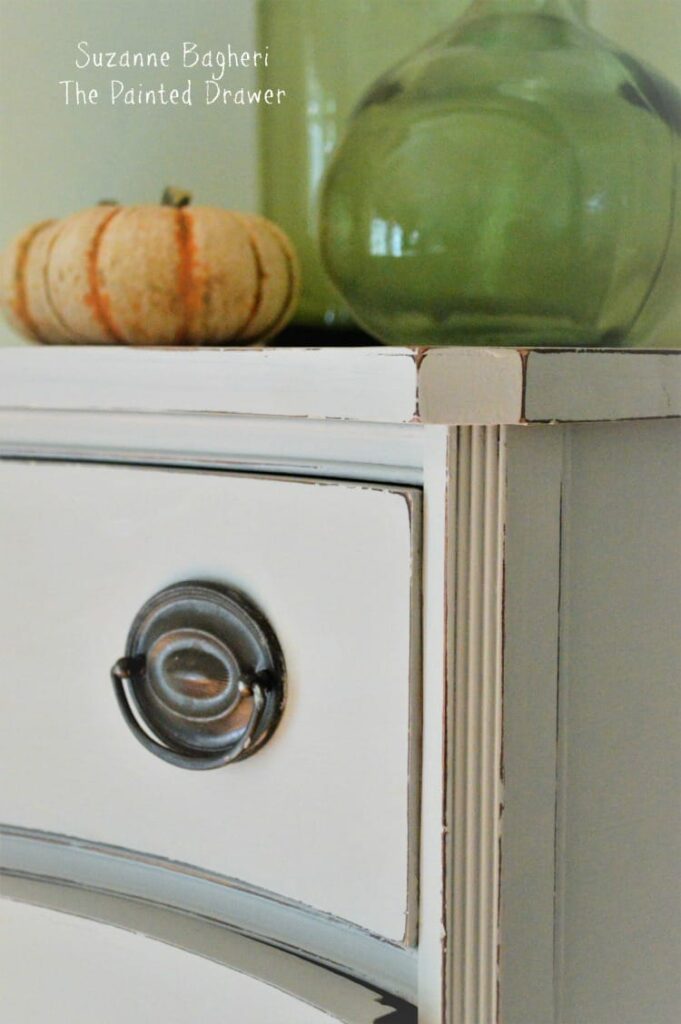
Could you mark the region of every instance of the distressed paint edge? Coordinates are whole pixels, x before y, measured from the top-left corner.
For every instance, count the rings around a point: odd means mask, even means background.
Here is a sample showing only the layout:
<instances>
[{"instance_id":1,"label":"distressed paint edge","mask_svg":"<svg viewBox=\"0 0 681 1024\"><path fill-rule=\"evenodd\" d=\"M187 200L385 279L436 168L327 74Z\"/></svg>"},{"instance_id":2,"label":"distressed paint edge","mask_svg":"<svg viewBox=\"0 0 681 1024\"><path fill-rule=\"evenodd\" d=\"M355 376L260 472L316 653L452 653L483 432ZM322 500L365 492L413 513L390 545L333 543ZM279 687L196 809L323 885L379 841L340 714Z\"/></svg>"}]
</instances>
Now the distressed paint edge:
<instances>
[{"instance_id":1,"label":"distressed paint edge","mask_svg":"<svg viewBox=\"0 0 681 1024\"><path fill-rule=\"evenodd\" d=\"M427 1023L443 1020L443 981L446 965L446 881L444 867L445 820L444 813L447 779L445 722L447 703L447 657L448 575L446 567L452 551L447 536L447 508L452 451L456 445L456 432L445 426L434 425L425 428L424 475L423 612L423 726L421 838L418 967L418 999L420 1014Z\"/></svg>"},{"instance_id":2,"label":"distressed paint edge","mask_svg":"<svg viewBox=\"0 0 681 1024\"><path fill-rule=\"evenodd\" d=\"M17 346L0 351L0 408L11 410L138 412L151 409L159 413L263 416L336 422L412 423L454 425L506 425L535 422L633 419L681 415L681 397L667 398L663 382L658 381L658 367L681 351L484 348L466 347L414 348L200 348L188 349L64 346L36 350ZM609 398L598 397L585 407L569 378L559 384L548 406L541 374L552 360L565 369L576 365L586 385L605 358L608 364L604 387L614 380ZM635 375L629 365L635 361Z\"/></svg>"},{"instance_id":3,"label":"distressed paint edge","mask_svg":"<svg viewBox=\"0 0 681 1024\"><path fill-rule=\"evenodd\" d=\"M402 348L310 349L253 347L172 349L116 346L51 346L45 349L16 346L0 351L0 408L13 411L148 412L167 414L204 414L276 417L307 420L405 424L417 421L418 364L416 350Z\"/></svg>"},{"instance_id":4,"label":"distressed paint edge","mask_svg":"<svg viewBox=\"0 0 681 1024\"><path fill-rule=\"evenodd\" d=\"M423 603L422 556L424 528L423 519L423 496L420 490L400 490L393 492L403 496L407 505L411 551L410 616L409 697L408 774L407 817L407 869L406 892L407 898L405 928L402 943L407 948L417 946L419 930L421 798L423 731L422 715L423 693Z\"/></svg>"},{"instance_id":5,"label":"distressed paint edge","mask_svg":"<svg viewBox=\"0 0 681 1024\"><path fill-rule=\"evenodd\" d=\"M52 457L72 461L110 461L191 465L201 468L233 468L238 471L290 474L421 485L422 477L424 427L418 425L339 423L213 415L114 414L65 412L49 413L38 411L23 413L0 410L0 456L29 458Z\"/></svg>"},{"instance_id":6,"label":"distressed paint edge","mask_svg":"<svg viewBox=\"0 0 681 1024\"><path fill-rule=\"evenodd\" d=\"M5 873L2 877L5 887L2 899L87 920L157 941L255 979L296 999L345 1024L375 1024L390 1020L415 1024L418 1013L414 1005L381 989L374 983L368 983L352 977L340 970L322 965L308 957L255 938L218 922L158 904L97 889L79 886L44 877ZM376 1015L378 1005L395 1011L391 1016ZM361 1017L357 1017L358 999L363 1003ZM353 1005L352 1017L345 1008L346 1003Z\"/></svg>"},{"instance_id":7,"label":"distressed paint edge","mask_svg":"<svg viewBox=\"0 0 681 1024\"><path fill-rule=\"evenodd\" d=\"M640 350L554 350L527 350L524 392L523 421L531 423L610 422L644 419L676 418L681 416L681 350L644 351Z\"/></svg>"},{"instance_id":8,"label":"distressed paint edge","mask_svg":"<svg viewBox=\"0 0 681 1024\"><path fill-rule=\"evenodd\" d=\"M81 839L12 826L0 826L0 876L42 879L161 907L173 912L193 915L314 962L324 967L367 982L372 982L403 999L412 1001L416 984L416 965L413 951L336 917L216 873L150 854Z\"/></svg>"},{"instance_id":9,"label":"distressed paint edge","mask_svg":"<svg viewBox=\"0 0 681 1024\"><path fill-rule=\"evenodd\" d=\"M418 421L425 424L454 425L460 426L477 425L482 426L521 422L524 390L523 352L512 348L433 348L423 350L418 366Z\"/></svg>"}]
</instances>

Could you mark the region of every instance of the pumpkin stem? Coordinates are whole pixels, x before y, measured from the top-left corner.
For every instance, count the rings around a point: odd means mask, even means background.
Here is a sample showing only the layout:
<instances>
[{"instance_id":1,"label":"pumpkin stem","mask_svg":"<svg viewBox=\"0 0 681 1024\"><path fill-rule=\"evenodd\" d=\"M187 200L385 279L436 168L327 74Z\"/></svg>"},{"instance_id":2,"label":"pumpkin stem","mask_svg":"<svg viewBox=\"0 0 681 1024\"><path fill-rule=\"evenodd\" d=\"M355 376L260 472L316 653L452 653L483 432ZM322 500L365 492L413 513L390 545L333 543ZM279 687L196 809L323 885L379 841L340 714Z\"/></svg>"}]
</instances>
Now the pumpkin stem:
<instances>
[{"instance_id":1,"label":"pumpkin stem","mask_svg":"<svg viewBox=\"0 0 681 1024\"><path fill-rule=\"evenodd\" d=\"M192 194L188 191L170 186L164 189L161 201L162 205L169 206L179 209L189 205L192 199Z\"/></svg>"},{"instance_id":2,"label":"pumpkin stem","mask_svg":"<svg viewBox=\"0 0 681 1024\"><path fill-rule=\"evenodd\" d=\"M112 199L103 199L99 200L97 205L102 206L116 206L120 205L119 201Z\"/></svg>"}]
</instances>

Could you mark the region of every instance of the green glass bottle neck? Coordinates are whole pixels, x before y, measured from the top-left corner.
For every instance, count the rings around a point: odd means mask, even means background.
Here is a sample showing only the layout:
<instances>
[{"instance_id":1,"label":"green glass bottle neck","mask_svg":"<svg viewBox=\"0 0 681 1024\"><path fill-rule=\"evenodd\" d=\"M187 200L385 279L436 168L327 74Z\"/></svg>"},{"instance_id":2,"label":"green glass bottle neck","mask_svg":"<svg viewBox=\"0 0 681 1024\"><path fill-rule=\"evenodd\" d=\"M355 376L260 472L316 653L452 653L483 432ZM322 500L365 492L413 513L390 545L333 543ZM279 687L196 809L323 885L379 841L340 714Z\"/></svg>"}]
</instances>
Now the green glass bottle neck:
<instances>
[{"instance_id":1,"label":"green glass bottle neck","mask_svg":"<svg viewBox=\"0 0 681 1024\"><path fill-rule=\"evenodd\" d=\"M474 0L468 10L469 14L480 13L487 11L497 13L517 13L521 14L542 13L555 15L573 20L583 20L587 14L587 0Z\"/></svg>"}]
</instances>

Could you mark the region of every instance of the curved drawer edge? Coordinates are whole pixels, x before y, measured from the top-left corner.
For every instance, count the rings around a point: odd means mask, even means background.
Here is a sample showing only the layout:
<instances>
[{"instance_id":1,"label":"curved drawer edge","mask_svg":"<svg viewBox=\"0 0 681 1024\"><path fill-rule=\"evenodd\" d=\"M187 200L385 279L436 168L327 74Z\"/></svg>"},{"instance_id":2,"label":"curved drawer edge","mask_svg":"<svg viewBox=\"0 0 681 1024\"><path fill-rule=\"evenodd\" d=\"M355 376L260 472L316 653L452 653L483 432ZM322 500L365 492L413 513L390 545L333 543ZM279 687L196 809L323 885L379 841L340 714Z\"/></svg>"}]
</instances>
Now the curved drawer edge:
<instances>
[{"instance_id":1,"label":"curved drawer edge","mask_svg":"<svg viewBox=\"0 0 681 1024\"><path fill-rule=\"evenodd\" d=\"M240 940L262 944L365 986L383 998L410 1006L416 1001L417 963L415 950L394 944L357 926L226 877L156 856L56 834L4 825L0 827L0 874L4 875L0 895L9 895L20 881L37 885L29 891L63 902L66 912L74 899L68 889L80 891L84 905L98 911L92 915L100 921L105 907L115 918L123 904L138 905L139 930L200 955L210 955L200 925L217 938L216 928L226 935L216 946ZM150 934L144 923L157 921L161 934ZM196 926L187 930L180 922L190 914ZM196 949L188 939L190 935L198 939ZM385 1018L408 1021L412 1017ZM28 902L41 902L40 898L28 898ZM140 902L149 908L140 913Z\"/></svg>"}]
</instances>

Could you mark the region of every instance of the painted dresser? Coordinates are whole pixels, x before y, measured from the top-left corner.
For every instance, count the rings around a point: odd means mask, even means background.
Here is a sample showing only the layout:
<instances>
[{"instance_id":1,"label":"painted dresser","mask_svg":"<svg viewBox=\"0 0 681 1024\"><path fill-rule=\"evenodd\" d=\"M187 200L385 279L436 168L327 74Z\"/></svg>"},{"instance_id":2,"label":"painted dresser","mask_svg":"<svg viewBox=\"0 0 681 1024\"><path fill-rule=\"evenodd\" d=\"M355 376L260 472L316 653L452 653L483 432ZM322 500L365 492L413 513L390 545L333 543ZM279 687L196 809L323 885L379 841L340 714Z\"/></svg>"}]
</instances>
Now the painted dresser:
<instances>
[{"instance_id":1,"label":"painted dresser","mask_svg":"<svg viewBox=\"0 0 681 1024\"><path fill-rule=\"evenodd\" d=\"M0 792L3 1021L59 1024L238 1021L265 1024L416 1022L426 1024L670 1024L678 1019L679 695L681 596L681 353L407 349L161 350L18 348L0 352Z\"/></svg>"}]
</instances>

